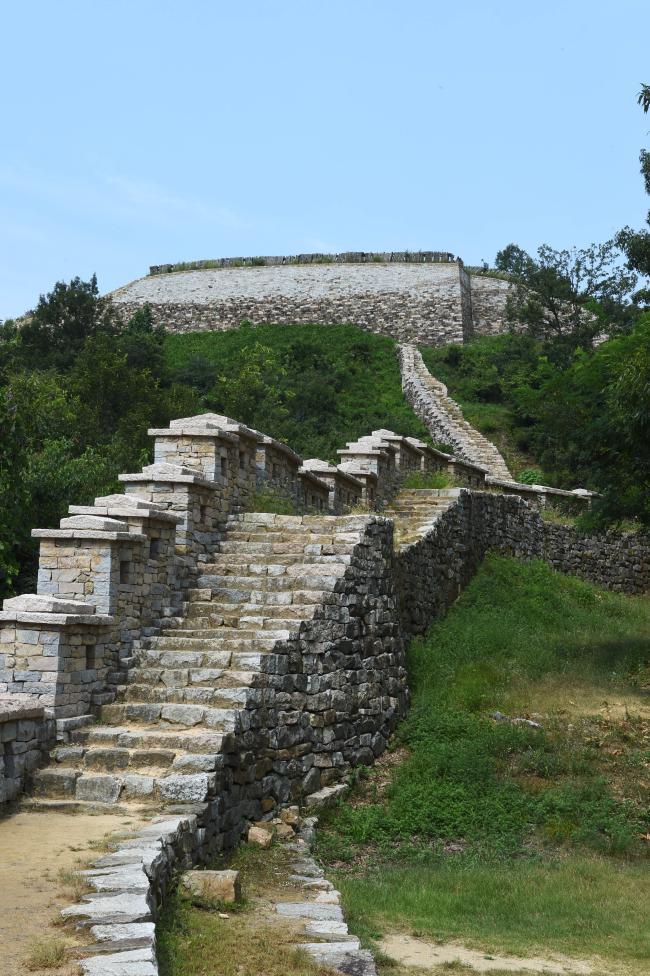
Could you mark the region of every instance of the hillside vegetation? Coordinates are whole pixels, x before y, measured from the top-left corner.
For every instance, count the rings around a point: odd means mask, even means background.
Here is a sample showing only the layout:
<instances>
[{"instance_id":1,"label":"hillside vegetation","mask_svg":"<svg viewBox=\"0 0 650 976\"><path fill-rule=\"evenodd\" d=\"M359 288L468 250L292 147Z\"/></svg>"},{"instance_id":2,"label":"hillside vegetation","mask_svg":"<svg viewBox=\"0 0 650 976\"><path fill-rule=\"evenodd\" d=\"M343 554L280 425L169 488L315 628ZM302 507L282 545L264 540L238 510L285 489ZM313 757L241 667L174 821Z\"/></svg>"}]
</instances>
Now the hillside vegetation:
<instances>
[{"instance_id":1,"label":"hillside vegetation","mask_svg":"<svg viewBox=\"0 0 650 976\"><path fill-rule=\"evenodd\" d=\"M34 587L35 549L29 534L33 526L55 527L70 503L90 503L96 495L119 490L118 473L135 470L152 459L152 443L147 428L167 425L170 419L212 410L224 413L282 439L303 456L336 460L336 449L379 426L389 426L403 433L426 436L426 431L403 398L393 342L388 338L370 335L353 326L242 327L229 333L169 335L153 327L148 309L141 310L124 326L107 300L99 297L96 281L75 281L57 284L40 302L28 322L0 324L0 596Z\"/></svg>"},{"instance_id":2,"label":"hillside vegetation","mask_svg":"<svg viewBox=\"0 0 650 976\"><path fill-rule=\"evenodd\" d=\"M317 457L337 461L336 450L355 438L383 426L410 435L429 438L426 430L403 397L394 340L369 333L351 325L242 326L236 331L171 334L165 339L165 356L170 374L199 392L206 407L228 414L284 441L305 457Z\"/></svg>"},{"instance_id":3,"label":"hillside vegetation","mask_svg":"<svg viewBox=\"0 0 650 976\"><path fill-rule=\"evenodd\" d=\"M595 953L630 964L629 972L641 973L650 952L649 931L637 914L650 893L647 859L650 848L649 783L650 708L643 691L650 681L650 606L647 601L606 593L573 578L558 575L542 563L525 564L491 555L449 614L409 648L409 680L413 693L413 708L394 739L391 753L359 781L351 802L331 812L320 835L320 853L336 872L357 931L371 939L389 931L405 931L439 940L458 939L485 950L563 952L590 956Z\"/></svg>"},{"instance_id":4,"label":"hillside vegetation","mask_svg":"<svg viewBox=\"0 0 650 976\"><path fill-rule=\"evenodd\" d=\"M650 312L640 313L625 331L593 347L576 343L569 349L566 337L550 341L519 333L480 338L467 345L422 349L423 358L432 374L445 383L471 423L497 444L516 477L521 480L548 484L565 488L586 487L606 494L595 515L602 524L631 519L650 525Z\"/></svg>"}]
</instances>

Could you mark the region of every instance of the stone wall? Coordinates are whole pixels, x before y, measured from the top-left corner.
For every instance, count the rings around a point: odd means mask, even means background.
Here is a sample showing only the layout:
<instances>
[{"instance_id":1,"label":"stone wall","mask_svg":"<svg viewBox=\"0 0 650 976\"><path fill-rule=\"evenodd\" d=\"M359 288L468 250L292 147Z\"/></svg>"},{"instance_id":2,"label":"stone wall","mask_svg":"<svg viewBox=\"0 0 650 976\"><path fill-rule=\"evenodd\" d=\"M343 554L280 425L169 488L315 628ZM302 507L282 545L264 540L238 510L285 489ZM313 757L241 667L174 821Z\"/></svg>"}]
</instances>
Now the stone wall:
<instances>
[{"instance_id":1,"label":"stone wall","mask_svg":"<svg viewBox=\"0 0 650 976\"><path fill-rule=\"evenodd\" d=\"M44 708L34 704L30 696L15 696L13 699L0 699L0 809L20 796L29 780L30 774L45 762L49 751L55 740L54 720L46 718Z\"/></svg>"},{"instance_id":2,"label":"stone wall","mask_svg":"<svg viewBox=\"0 0 650 976\"><path fill-rule=\"evenodd\" d=\"M525 560L542 559L559 572L577 576L606 589L640 595L650 590L650 536L611 532L601 535L582 535L572 526L547 522L519 496L457 489L438 492L454 500L428 533L416 542L401 549L396 560L397 585L400 599L400 618L404 634L423 633L434 619L441 617L471 579L487 551L493 550Z\"/></svg>"},{"instance_id":3,"label":"stone wall","mask_svg":"<svg viewBox=\"0 0 650 976\"><path fill-rule=\"evenodd\" d=\"M309 253L285 256L254 256L211 259L151 266L149 272L150 276L173 272L191 270L220 269L248 267L342 264L395 263L422 264L453 263L459 260L451 253L438 251L400 251L396 252L344 252L336 254L326 253Z\"/></svg>"},{"instance_id":4,"label":"stone wall","mask_svg":"<svg viewBox=\"0 0 650 976\"><path fill-rule=\"evenodd\" d=\"M510 283L504 279L478 274L470 274L471 282L471 291L473 334L477 336L498 334L507 331L506 308L507 297L511 287Z\"/></svg>"},{"instance_id":5,"label":"stone wall","mask_svg":"<svg viewBox=\"0 0 650 976\"><path fill-rule=\"evenodd\" d=\"M491 476L512 481L512 477L503 458L497 448L466 421L458 404L448 396L447 387L430 374L418 349L413 344L400 344L398 348L403 393L416 414L425 424L434 440L449 444L463 458L484 468Z\"/></svg>"},{"instance_id":6,"label":"stone wall","mask_svg":"<svg viewBox=\"0 0 650 976\"><path fill-rule=\"evenodd\" d=\"M232 258L177 266L163 265L152 268L150 275L116 290L110 297L125 318L147 303L151 306L155 321L171 331L223 331L237 328L245 319L256 324L354 324L369 331L390 336L396 339L431 345L468 341L475 334L489 334L505 330L505 296L508 286L502 280L467 274L460 260L445 252L397 253L387 254L304 255L296 257Z\"/></svg>"}]
</instances>

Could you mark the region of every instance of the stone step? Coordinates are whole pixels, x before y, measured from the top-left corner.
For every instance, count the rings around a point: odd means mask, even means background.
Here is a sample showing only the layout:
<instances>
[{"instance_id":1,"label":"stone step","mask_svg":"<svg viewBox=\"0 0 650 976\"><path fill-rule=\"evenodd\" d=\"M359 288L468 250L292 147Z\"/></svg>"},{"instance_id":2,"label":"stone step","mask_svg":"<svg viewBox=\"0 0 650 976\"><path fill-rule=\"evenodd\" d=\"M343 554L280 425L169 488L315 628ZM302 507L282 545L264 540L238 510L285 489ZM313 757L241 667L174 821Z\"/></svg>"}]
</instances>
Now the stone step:
<instances>
[{"instance_id":1,"label":"stone step","mask_svg":"<svg viewBox=\"0 0 650 976\"><path fill-rule=\"evenodd\" d=\"M291 632L285 629L263 630L241 629L241 636L237 636L230 627L228 633L222 637L215 637L215 630L204 630L184 631L184 637L164 637L156 638L156 644L148 649L187 651L191 650L204 651L249 651L257 649L271 651L279 640L286 640L291 636Z\"/></svg>"},{"instance_id":2,"label":"stone step","mask_svg":"<svg viewBox=\"0 0 650 976\"><path fill-rule=\"evenodd\" d=\"M209 587L212 591L214 600L225 602L239 602L244 603L253 598L253 594L262 593L289 592L306 589L332 589L348 568L336 569L337 564L331 564L324 573L321 566L305 567L296 567L308 571L303 574L290 572L283 576L244 576L202 575L198 580L200 587Z\"/></svg>"},{"instance_id":3,"label":"stone step","mask_svg":"<svg viewBox=\"0 0 650 976\"><path fill-rule=\"evenodd\" d=\"M218 642L222 641L248 639L272 640L275 635L276 627L272 635L262 628L251 627L225 626L211 627L189 626L183 629L174 629L168 632L164 631L159 635L143 639L143 645L145 649L164 646L176 646L180 649L191 646L188 642L197 638L204 641ZM264 616L264 606L256 604L249 604L245 607L247 615Z\"/></svg>"},{"instance_id":4,"label":"stone step","mask_svg":"<svg viewBox=\"0 0 650 976\"><path fill-rule=\"evenodd\" d=\"M128 672L126 680L127 686L140 685L161 686L170 688L187 687L207 687L212 688L251 687L258 678L259 670L239 670L211 668L186 668L180 669L146 668L135 667Z\"/></svg>"},{"instance_id":5,"label":"stone step","mask_svg":"<svg viewBox=\"0 0 650 976\"><path fill-rule=\"evenodd\" d=\"M296 579L294 587L283 590L256 589L236 590L223 588L214 591L216 600L222 603L247 605L253 604L288 605L294 603L321 603L326 593L332 593L339 578L327 577L314 577L307 579Z\"/></svg>"},{"instance_id":6,"label":"stone step","mask_svg":"<svg viewBox=\"0 0 650 976\"><path fill-rule=\"evenodd\" d=\"M122 723L126 721L133 721L153 724L162 722L181 727L190 727L201 725L207 728L225 732L230 732L236 729L243 719L243 714L236 709L213 707L197 704L175 703L164 704L147 702L130 701L111 704L102 708L102 718L109 723Z\"/></svg>"},{"instance_id":7,"label":"stone step","mask_svg":"<svg viewBox=\"0 0 650 976\"><path fill-rule=\"evenodd\" d=\"M125 687L120 693L119 702L126 702L149 703L163 706L170 703L177 704L202 705L224 709L235 707L246 707L248 702L260 697L260 692L247 686L225 687L217 688L206 686L166 687L161 685L139 684L133 684Z\"/></svg>"},{"instance_id":8,"label":"stone step","mask_svg":"<svg viewBox=\"0 0 650 976\"><path fill-rule=\"evenodd\" d=\"M155 802L159 804L183 802L202 802L209 796L215 785L215 774L203 772L194 773L172 772L161 777L133 774L88 773L77 769L48 769L38 770L34 777L34 794L40 798L65 798L83 802L115 805L121 800L136 800L140 802Z\"/></svg>"},{"instance_id":9,"label":"stone step","mask_svg":"<svg viewBox=\"0 0 650 976\"><path fill-rule=\"evenodd\" d=\"M74 767L88 770L113 771L135 768L139 770L161 770L172 765L176 757L176 751L167 749L148 750L132 749L114 746L100 746L90 747L77 745L65 747L59 747L53 751L52 756L58 768Z\"/></svg>"},{"instance_id":10,"label":"stone step","mask_svg":"<svg viewBox=\"0 0 650 976\"><path fill-rule=\"evenodd\" d=\"M319 552L280 554L272 552L261 552L256 556L250 553L230 552L217 553L211 557L211 561L202 567L204 572L227 573L237 574L237 567L246 566L252 574L282 575L288 566L299 564L306 565L338 563L350 564L352 558L350 551L329 553L320 552L325 547L318 545L305 547ZM346 550L351 550L353 546L347 546Z\"/></svg>"},{"instance_id":11,"label":"stone step","mask_svg":"<svg viewBox=\"0 0 650 976\"><path fill-rule=\"evenodd\" d=\"M106 725L78 731L74 733L73 743L89 747L104 747L151 750L163 749L190 755L219 754L226 740L223 734L213 730L197 729L171 729L167 726L146 727L144 728L125 725L115 726Z\"/></svg>"},{"instance_id":12,"label":"stone step","mask_svg":"<svg viewBox=\"0 0 650 976\"><path fill-rule=\"evenodd\" d=\"M264 657L267 652L263 650L256 644L255 649L242 651L230 650L219 651L213 650L188 650L157 648L139 651L137 665L141 667L160 667L173 670L188 667L200 669L205 668L226 668L230 666L247 670L253 670L259 668Z\"/></svg>"},{"instance_id":13,"label":"stone step","mask_svg":"<svg viewBox=\"0 0 650 976\"><path fill-rule=\"evenodd\" d=\"M304 608L302 613L288 613L294 605L264 605L263 610L247 604L243 607L236 606L232 613L225 618L223 626L227 627L232 630L251 629L268 631L281 630L295 630L303 620L312 619L316 609L315 605ZM210 630L218 632L219 626L215 627L212 616L196 614L188 617L182 626L165 635L182 637L187 630Z\"/></svg>"}]
</instances>

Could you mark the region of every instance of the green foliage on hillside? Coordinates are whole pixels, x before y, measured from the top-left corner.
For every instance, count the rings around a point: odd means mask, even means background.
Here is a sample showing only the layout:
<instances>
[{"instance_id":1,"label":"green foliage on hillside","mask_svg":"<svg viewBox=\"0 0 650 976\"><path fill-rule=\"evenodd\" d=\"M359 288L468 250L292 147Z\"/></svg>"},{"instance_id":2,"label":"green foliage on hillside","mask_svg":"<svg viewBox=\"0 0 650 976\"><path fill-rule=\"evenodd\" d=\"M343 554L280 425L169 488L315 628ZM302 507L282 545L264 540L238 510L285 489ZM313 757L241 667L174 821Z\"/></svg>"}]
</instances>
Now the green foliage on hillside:
<instances>
[{"instance_id":1,"label":"green foliage on hillside","mask_svg":"<svg viewBox=\"0 0 650 976\"><path fill-rule=\"evenodd\" d=\"M490 555L450 613L408 650L409 683L413 694L412 710L395 735L392 750L359 780L350 800L326 815L319 828L319 851L326 863L337 868L347 914L358 923L357 932L369 936L406 927L440 940L476 938L479 945L612 954L633 957L648 950L647 932L635 934L626 917L647 867L649 827L648 785L642 771L647 766L650 713L644 691L650 678L650 607L647 600L607 593L538 562L524 563Z\"/></svg>"},{"instance_id":2,"label":"green foliage on hillside","mask_svg":"<svg viewBox=\"0 0 650 976\"><path fill-rule=\"evenodd\" d=\"M119 489L118 473L135 470L151 459L152 444L146 429L165 425L173 418L215 409L284 440L302 455L336 459L336 448L378 426L391 426L404 433L425 435L424 429L403 399L393 341L365 333L354 327L242 328L233 332L168 336L153 325L146 306L124 325L109 302L99 296L95 279L56 284L25 323L0 325L0 596L33 587L36 549L30 537L32 527L55 527L70 503L90 503L96 495Z\"/></svg>"},{"instance_id":3,"label":"green foliage on hillside","mask_svg":"<svg viewBox=\"0 0 650 976\"><path fill-rule=\"evenodd\" d=\"M559 716L542 718L543 729L493 719L494 712L517 716L530 714L543 683L548 682L543 698L545 710L557 702L556 680L566 689L609 688L608 698L637 697L633 689L648 681L650 612L648 602L606 593L576 579L557 574L542 562L526 564L491 555L448 616L409 648L409 683L413 691L413 708L396 736L409 755L393 772L388 790L380 801L340 807L328 842L345 859L348 845L367 844L395 852L403 844L405 857L438 849L457 838L471 851L511 855L527 848L563 845L586 847L613 854L645 852L642 836L650 827L646 798L634 775L622 786L624 772L645 756L645 745L623 750L622 770L611 754L605 767L594 736L606 733L597 718L570 725ZM611 738L625 740L624 728Z\"/></svg>"},{"instance_id":4,"label":"green foliage on hillside","mask_svg":"<svg viewBox=\"0 0 650 976\"><path fill-rule=\"evenodd\" d=\"M603 492L606 498L596 506L594 519L606 522L633 519L650 526L650 312L638 314L633 328L591 349L576 348L567 359L554 357L554 344L517 333L479 339L468 345L421 350L430 371L445 383L464 408L468 419L500 445L517 476L533 463L540 466L546 483L568 489L580 486Z\"/></svg>"},{"instance_id":5,"label":"green foliage on hillside","mask_svg":"<svg viewBox=\"0 0 650 976\"><path fill-rule=\"evenodd\" d=\"M237 331L169 335L165 347L168 367L179 382L190 384L199 392L206 408L232 416L285 442L304 456L336 460L336 450L361 435L383 426L412 436L427 437L426 430L403 398L395 345L392 339L367 333L348 325L259 326L243 325Z\"/></svg>"}]
</instances>

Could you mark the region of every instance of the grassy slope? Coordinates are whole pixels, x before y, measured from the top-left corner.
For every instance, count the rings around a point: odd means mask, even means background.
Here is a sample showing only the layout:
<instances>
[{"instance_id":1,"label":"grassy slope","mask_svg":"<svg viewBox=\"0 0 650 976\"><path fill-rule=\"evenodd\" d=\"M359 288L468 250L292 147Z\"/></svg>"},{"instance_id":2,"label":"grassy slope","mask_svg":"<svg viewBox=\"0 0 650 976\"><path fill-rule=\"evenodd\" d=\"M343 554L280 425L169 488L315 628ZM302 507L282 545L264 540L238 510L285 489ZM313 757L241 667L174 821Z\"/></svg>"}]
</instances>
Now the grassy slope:
<instances>
[{"instance_id":1,"label":"grassy slope","mask_svg":"<svg viewBox=\"0 0 650 976\"><path fill-rule=\"evenodd\" d=\"M648 678L650 611L649 602L606 593L536 563L526 565L492 555L449 615L411 648L409 665L414 696L413 709L397 736L398 751L362 780L352 803L338 808L320 835L321 855L337 869L347 908L365 935L405 928L438 939L459 938L478 947L516 952L539 950L614 958L640 974L650 951L650 931L646 908L650 885L646 856L649 830L647 769L650 759L650 706L638 689ZM510 716L532 716L542 724L542 730L490 719L496 709Z\"/></svg>"},{"instance_id":2,"label":"grassy slope","mask_svg":"<svg viewBox=\"0 0 650 976\"><path fill-rule=\"evenodd\" d=\"M512 413L506 404L493 398L499 396L498 388L503 379L500 362L510 360L510 369L516 364L518 355L523 351L515 346L517 339L506 335L478 338L467 347L447 346L432 348L422 346L420 350L429 371L447 386L450 394L460 405L467 420L496 445L504 457L510 469L516 476L523 470L539 466L537 460L526 450L526 431L515 426ZM529 357L523 356L522 366L525 374Z\"/></svg>"},{"instance_id":3,"label":"grassy slope","mask_svg":"<svg viewBox=\"0 0 650 976\"><path fill-rule=\"evenodd\" d=\"M273 326L245 327L225 333L210 332L168 335L165 346L166 361L173 372L188 370L190 376L210 366L214 373L212 384L209 375L204 387L205 407L222 411L237 410L236 419L249 423L287 443L305 457L318 456L335 461L337 449L344 447L346 442L380 427L387 427L412 436L428 437L426 430L403 398L394 342L388 338L370 334L351 326ZM252 380L259 382L259 393L248 399L246 395L246 379L241 380L242 390L234 397L231 388L251 361L262 364L260 371Z\"/></svg>"}]
</instances>

